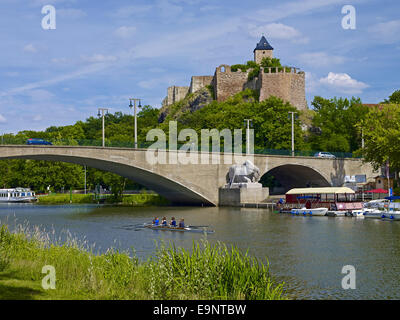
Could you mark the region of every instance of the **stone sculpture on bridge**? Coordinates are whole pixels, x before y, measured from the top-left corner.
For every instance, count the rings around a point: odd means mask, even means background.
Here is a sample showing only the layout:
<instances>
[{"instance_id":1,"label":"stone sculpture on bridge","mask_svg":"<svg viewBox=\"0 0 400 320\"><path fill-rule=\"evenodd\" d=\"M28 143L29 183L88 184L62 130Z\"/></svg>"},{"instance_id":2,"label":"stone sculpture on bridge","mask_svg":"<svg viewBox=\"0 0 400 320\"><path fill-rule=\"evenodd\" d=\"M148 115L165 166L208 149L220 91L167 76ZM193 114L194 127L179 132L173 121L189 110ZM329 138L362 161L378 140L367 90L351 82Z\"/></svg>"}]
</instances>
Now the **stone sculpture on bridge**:
<instances>
[{"instance_id":1,"label":"stone sculpture on bridge","mask_svg":"<svg viewBox=\"0 0 400 320\"><path fill-rule=\"evenodd\" d=\"M227 188L240 187L238 188L245 187L262 187L258 182L261 176L260 169L256 166L249 160L247 160L241 165L234 165L230 167L228 172L226 176Z\"/></svg>"}]
</instances>

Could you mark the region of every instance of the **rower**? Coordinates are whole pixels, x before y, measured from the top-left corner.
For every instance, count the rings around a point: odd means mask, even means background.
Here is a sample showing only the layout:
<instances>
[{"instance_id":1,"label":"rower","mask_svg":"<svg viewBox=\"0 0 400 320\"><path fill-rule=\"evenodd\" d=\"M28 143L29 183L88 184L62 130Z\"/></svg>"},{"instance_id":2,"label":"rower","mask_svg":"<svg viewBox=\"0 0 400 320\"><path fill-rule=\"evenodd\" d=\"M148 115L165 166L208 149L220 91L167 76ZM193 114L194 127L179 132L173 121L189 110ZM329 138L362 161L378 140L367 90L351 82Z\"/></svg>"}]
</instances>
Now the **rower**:
<instances>
[{"instance_id":1,"label":"rower","mask_svg":"<svg viewBox=\"0 0 400 320\"><path fill-rule=\"evenodd\" d=\"M163 217L162 221L161 225L162 223L162 226L167 226L167 222L166 217Z\"/></svg>"},{"instance_id":2,"label":"rower","mask_svg":"<svg viewBox=\"0 0 400 320\"><path fill-rule=\"evenodd\" d=\"M170 226L172 227L176 227L177 225L175 218L176 217L172 217L170 222Z\"/></svg>"},{"instance_id":3,"label":"rower","mask_svg":"<svg viewBox=\"0 0 400 320\"><path fill-rule=\"evenodd\" d=\"M158 226L159 225L159 221L158 217L155 217L153 221L153 225Z\"/></svg>"},{"instance_id":4,"label":"rower","mask_svg":"<svg viewBox=\"0 0 400 320\"><path fill-rule=\"evenodd\" d=\"M179 228L184 228L185 227L184 223L184 219L182 218L179 223Z\"/></svg>"}]
</instances>

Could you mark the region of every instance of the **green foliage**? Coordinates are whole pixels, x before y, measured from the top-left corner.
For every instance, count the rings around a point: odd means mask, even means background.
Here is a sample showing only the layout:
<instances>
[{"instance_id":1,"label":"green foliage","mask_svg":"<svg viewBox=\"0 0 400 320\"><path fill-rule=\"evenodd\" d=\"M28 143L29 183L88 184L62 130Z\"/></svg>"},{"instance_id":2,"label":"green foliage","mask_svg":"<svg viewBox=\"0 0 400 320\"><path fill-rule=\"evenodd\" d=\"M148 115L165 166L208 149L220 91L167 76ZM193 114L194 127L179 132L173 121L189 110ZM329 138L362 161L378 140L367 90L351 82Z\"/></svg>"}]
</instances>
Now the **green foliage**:
<instances>
[{"instance_id":1,"label":"green foliage","mask_svg":"<svg viewBox=\"0 0 400 320\"><path fill-rule=\"evenodd\" d=\"M84 188L84 170L82 166L60 162L25 160L0 160L0 187L29 187L38 192L45 192L50 184L52 191ZM41 138L51 142L55 145L101 145L102 131L102 119L93 117L89 117L85 122L79 121L72 125L58 127L52 126L43 131L34 131L26 130L15 134L4 134L1 141L6 144L25 144L28 138ZM123 147L128 146L132 147L134 143L134 117L120 112L105 115L105 128L106 142ZM143 187L117 175L88 167L87 176L87 184L89 189L94 189L97 184L111 189L116 199L121 199L122 188L128 187L139 190ZM158 116L159 110L146 105L137 113L138 131L138 140L144 142L148 131L158 125Z\"/></svg>"},{"instance_id":2,"label":"green foliage","mask_svg":"<svg viewBox=\"0 0 400 320\"><path fill-rule=\"evenodd\" d=\"M104 254L95 255L92 248L70 236L66 243L53 242L50 235L42 232L21 227L18 232L12 234L2 225L0 231L0 247L11 256L9 262L0 273L0 286L4 280L10 286L12 276L18 274L19 281L25 281L25 287L35 287L28 296L11 296L16 299L156 299L164 300L169 299L286 299L283 295L283 283L278 284L273 281L268 269L268 265L242 252L236 247L229 248L220 242L213 246L206 241L194 243L191 251L182 249L178 250L170 244L168 248L162 245L153 257L145 261L140 261L134 254L132 258L128 252L110 249ZM57 270L56 290L43 290L40 286L43 276L41 272L43 265L52 265ZM0 292L0 298L11 299L7 293Z\"/></svg>"},{"instance_id":3,"label":"green foliage","mask_svg":"<svg viewBox=\"0 0 400 320\"><path fill-rule=\"evenodd\" d=\"M363 119L369 111L368 107L362 105L361 100L353 97L351 100L339 98L329 99L325 99L316 95L312 103L315 113L312 121L312 125L317 128L321 128L321 134L314 133L309 136L310 143L313 150L332 151L353 152L361 147L361 137L356 127L357 123Z\"/></svg>"},{"instance_id":4,"label":"green foliage","mask_svg":"<svg viewBox=\"0 0 400 320\"><path fill-rule=\"evenodd\" d=\"M389 99L385 99L384 103L400 104L400 90L397 90L393 92L392 95L389 96Z\"/></svg>"},{"instance_id":5,"label":"green foliage","mask_svg":"<svg viewBox=\"0 0 400 320\"><path fill-rule=\"evenodd\" d=\"M71 164L60 162L54 162L30 160L0 160L0 187L15 187L19 186L28 187L39 192L45 192L50 184L53 190L57 190L73 188L83 188L84 181L83 178L83 167Z\"/></svg>"},{"instance_id":6,"label":"green foliage","mask_svg":"<svg viewBox=\"0 0 400 320\"><path fill-rule=\"evenodd\" d=\"M231 66L231 70L232 72L236 72L239 70L243 71L241 72L246 72L250 69L257 68L259 68L259 65L255 62L250 60L249 62L248 60L246 64L236 64Z\"/></svg>"},{"instance_id":7,"label":"green foliage","mask_svg":"<svg viewBox=\"0 0 400 320\"><path fill-rule=\"evenodd\" d=\"M222 102L214 101L208 105L194 112L185 114L179 119L178 128L180 130L186 127L194 129L201 138L201 129L216 129L220 131L224 129L230 129L232 133L234 129L244 128L243 123L244 119L253 119L253 125L255 132L254 143L255 141L255 148L262 149L290 149L291 143L291 121L288 117L288 111L297 111L294 107L278 98L271 97L261 102L258 102L257 92L247 89ZM298 143L298 149L303 146L302 132L300 123L297 119L295 122L295 138ZM245 138L243 133L243 139Z\"/></svg>"},{"instance_id":8,"label":"green foliage","mask_svg":"<svg viewBox=\"0 0 400 320\"><path fill-rule=\"evenodd\" d=\"M216 99L214 89L215 88L211 85L206 85L206 87L211 95L212 99L214 100Z\"/></svg>"},{"instance_id":9,"label":"green foliage","mask_svg":"<svg viewBox=\"0 0 400 320\"><path fill-rule=\"evenodd\" d=\"M276 58L264 57L261 61L260 65L262 68L277 67L282 67L281 62L280 64L280 59Z\"/></svg>"},{"instance_id":10,"label":"green foliage","mask_svg":"<svg viewBox=\"0 0 400 320\"><path fill-rule=\"evenodd\" d=\"M121 204L127 206L159 206L168 205L169 203L165 198L157 194L153 194L141 193L142 194L121 195L119 198L114 195L104 195L105 199L105 203L114 204ZM70 203L71 198L69 193L64 194L54 194L43 196L39 196L38 201L39 204L49 204L53 205L58 204L66 204ZM72 203L98 203L94 196L94 194L72 194Z\"/></svg>"},{"instance_id":11,"label":"green foliage","mask_svg":"<svg viewBox=\"0 0 400 320\"><path fill-rule=\"evenodd\" d=\"M361 122L358 126L359 131L363 130L365 142L365 147L363 150L363 155L367 161L372 163L376 169L388 162L392 168L400 168L400 105L392 104L385 104L378 107L372 108L365 118Z\"/></svg>"},{"instance_id":12,"label":"green foliage","mask_svg":"<svg viewBox=\"0 0 400 320\"><path fill-rule=\"evenodd\" d=\"M280 59L274 58L264 57L259 65L257 63L253 61L249 61L245 64L236 64L231 66L231 71L236 73L239 69L243 72L245 72L249 71L248 75L248 79L249 81L253 79L258 76L261 69L262 68L264 68L265 72L268 72L268 67L282 67L280 61ZM279 70L280 72L284 69L280 68ZM290 71L290 67L286 69ZM270 71L275 73L275 70Z\"/></svg>"},{"instance_id":13,"label":"green foliage","mask_svg":"<svg viewBox=\"0 0 400 320\"><path fill-rule=\"evenodd\" d=\"M258 65L252 69L249 73L248 75L248 79L249 81L253 79L259 75L260 70L260 66Z\"/></svg>"},{"instance_id":14,"label":"green foliage","mask_svg":"<svg viewBox=\"0 0 400 320\"><path fill-rule=\"evenodd\" d=\"M53 204L51 205L60 204L66 204L70 203L71 197L69 193L65 193L67 194L54 194L42 196L39 196L38 201L39 204ZM72 194L72 203L81 203L79 204L88 203L93 203L94 195L92 194Z\"/></svg>"}]
</instances>

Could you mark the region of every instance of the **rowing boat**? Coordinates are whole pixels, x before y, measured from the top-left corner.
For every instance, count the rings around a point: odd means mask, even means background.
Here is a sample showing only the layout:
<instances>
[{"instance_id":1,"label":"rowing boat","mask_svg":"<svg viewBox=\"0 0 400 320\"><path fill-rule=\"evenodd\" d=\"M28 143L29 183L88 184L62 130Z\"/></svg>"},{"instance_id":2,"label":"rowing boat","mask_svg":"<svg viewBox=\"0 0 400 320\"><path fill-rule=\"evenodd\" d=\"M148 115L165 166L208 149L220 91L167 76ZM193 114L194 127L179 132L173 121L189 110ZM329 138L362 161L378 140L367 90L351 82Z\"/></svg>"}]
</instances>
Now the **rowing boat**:
<instances>
[{"instance_id":1,"label":"rowing boat","mask_svg":"<svg viewBox=\"0 0 400 320\"><path fill-rule=\"evenodd\" d=\"M207 233L213 233L216 231L212 230L207 230L204 228L197 227L193 226L188 226L183 228L179 227L175 227L158 225L158 226L151 224L144 224L145 229L146 228L149 228L154 230L171 231L180 232L184 232L188 231L188 232Z\"/></svg>"}]
</instances>

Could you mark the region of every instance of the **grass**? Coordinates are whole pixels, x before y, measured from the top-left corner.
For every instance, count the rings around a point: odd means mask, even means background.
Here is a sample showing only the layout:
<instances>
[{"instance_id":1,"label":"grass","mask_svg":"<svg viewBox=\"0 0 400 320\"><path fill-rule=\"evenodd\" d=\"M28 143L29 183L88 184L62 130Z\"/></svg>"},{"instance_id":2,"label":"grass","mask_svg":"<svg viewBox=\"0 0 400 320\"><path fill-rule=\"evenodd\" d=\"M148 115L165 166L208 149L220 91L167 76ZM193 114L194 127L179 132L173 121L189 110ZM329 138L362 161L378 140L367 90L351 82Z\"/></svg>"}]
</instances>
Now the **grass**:
<instances>
[{"instance_id":1,"label":"grass","mask_svg":"<svg viewBox=\"0 0 400 320\"><path fill-rule=\"evenodd\" d=\"M105 199L105 203L116 204L116 203L127 206L149 206L156 205L158 206L167 205L170 203L164 198L156 194L134 194L130 195L123 195L122 201L116 201L111 195L107 195ZM37 199L39 204L46 204L50 205L59 204L69 204L71 199L70 194L53 194L45 196L41 196ZM96 201L93 194L72 194L72 203L81 204L93 203L97 203L97 199Z\"/></svg>"},{"instance_id":2,"label":"grass","mask_svg":"<svg viewBox=\"0 0 400 320\"><path fill-rule=\"evenodd\" d=\"M193 244L192 250L178 249L171 245L167 247L163 244L159 246L153 256L142 262L134 254L133 258L126 252L110 249L104 254L96 255L88 245L71 237L64 243L50 241L50 234L41 232L38 228L32 230L22 226L15 232L11 233L4 224L0 229L0 299L152 299L283 299L283 284L276 284L271 278L267 266L246 253L242 254L237 247L229 248L221 243L212 245L205 240ZM43 265L53 265L56 271L56 289L45 290L40 286L44 276L41 272Z\"/></svg>"}]
</instances>

